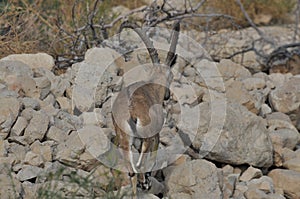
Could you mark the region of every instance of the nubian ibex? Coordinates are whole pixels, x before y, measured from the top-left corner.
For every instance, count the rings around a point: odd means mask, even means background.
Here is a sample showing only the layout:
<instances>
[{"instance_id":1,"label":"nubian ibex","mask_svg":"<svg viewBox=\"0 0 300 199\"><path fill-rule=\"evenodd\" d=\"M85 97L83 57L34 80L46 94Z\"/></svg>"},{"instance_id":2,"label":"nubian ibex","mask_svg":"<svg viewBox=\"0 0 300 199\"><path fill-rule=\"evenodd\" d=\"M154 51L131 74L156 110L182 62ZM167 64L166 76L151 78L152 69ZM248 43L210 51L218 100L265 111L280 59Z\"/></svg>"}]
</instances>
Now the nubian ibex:
<instances>
[{"instance_id":1,"label":"nubian ibex","mask_svg":"<svg viewBox=\"0 0 300 199\"><path fill-rule=\"evenodd\" d=\"M149 66L151 73L149 81L134 83L125 88L119 93L114 102L112 108L112 118L116 133L115 144L122 149L124 157L131 181L133 196L135 199L137 196L137 185L144 189L149 189L148 177L155 165L156 161L156 153L159 143L159 134L164 123L163 107L163 102L169 91L168 87L171 83L173 76L171 70L172 66L175 64L177 55L175 53L179 35L180 25L178 21L174 23L171 35L169 50L164 64L161 64L157 52L151 40L146 35L145 31L136 24L128 22L124 22L121 26L120 30L127 28L133 29L139 35L146 47L150 56L152 64Z\"/></svg>"}]
</instances>

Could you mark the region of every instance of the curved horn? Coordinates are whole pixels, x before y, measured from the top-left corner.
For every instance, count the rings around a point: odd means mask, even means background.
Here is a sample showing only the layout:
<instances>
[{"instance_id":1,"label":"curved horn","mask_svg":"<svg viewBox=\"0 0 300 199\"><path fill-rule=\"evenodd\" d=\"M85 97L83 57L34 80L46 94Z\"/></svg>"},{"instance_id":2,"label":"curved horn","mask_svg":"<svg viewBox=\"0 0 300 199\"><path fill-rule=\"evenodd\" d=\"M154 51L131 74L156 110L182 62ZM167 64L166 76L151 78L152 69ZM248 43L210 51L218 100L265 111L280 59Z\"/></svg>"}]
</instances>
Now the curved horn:
<instances>
[{"instance_id":1,"label":"curved horn","mask_svg":"<svg viewBox=\"0 0 300 199\"><path fill-rule=\"evenodd\" d=\"M176 50L176 48L178 41L179 34L180 28L180 21L175 21L177 22L174 22L171 35L170 47L166 58L165 63L167 66L172 67L175 63L177 55L175 54Z\"/></svg>"},{"instance_id":2,"label":"curved horn","mask_svg":"<svg viewBox=\"0 0 300 199\"><path fill-rule=\"evenodd\" d=\"M119 35L124 28L129 28L135 31L139 36L142 40L146 47L148 51L153 64L159 64L160 62L157 51L154 47L152 42L146 35L146 34L141 27L140 27L135 23L127 21L126 21L122 23L119 30Z\"/></svg>"}]
</instances>

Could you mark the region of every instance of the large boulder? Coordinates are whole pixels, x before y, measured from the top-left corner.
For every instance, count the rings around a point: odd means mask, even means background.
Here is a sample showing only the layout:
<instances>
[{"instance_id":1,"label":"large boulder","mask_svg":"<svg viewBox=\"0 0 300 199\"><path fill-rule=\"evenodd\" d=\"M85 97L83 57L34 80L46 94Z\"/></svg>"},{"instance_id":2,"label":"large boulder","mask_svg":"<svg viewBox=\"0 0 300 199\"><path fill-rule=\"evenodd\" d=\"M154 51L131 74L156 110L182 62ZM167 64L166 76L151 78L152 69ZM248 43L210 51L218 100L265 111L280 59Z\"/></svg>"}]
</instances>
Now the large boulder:
<instances>
[{"instance_id":1,"label":"large boulder","mask_svg":"<svg viewBox=\"0 0 300 199\"><path fill-rule=\"evenodd\" d=\"M288 195L288 198L292 198L297 199L295 198L300 198L300 191L299 187L300 183L300 172L289 170L280 169L277 169L273 170L267 175L272 178L274 183L275 188L279 189L283 189L284 192L287 197Z\"/></svg>"},{"instance_id":2,"label":"large boulder","mask_svg":"<svg viewBox=\"0 0 300 199\"><path fill-rule=\"evenodd\" d=\"M201 116L200 127L197 135L194 140L193 145L199 149L201 154L201 147L205 146L210 149L206 157L215 161L237 165L246 164L258 167L268 167L272 165L273 161L273 149L271 140L268 134L264 120L246 109L244 106L236 103L227 103L225 120L219 120L217 125L223 125L223 127L218 134L210 134L211 128L210 123L217 118L210 118L211 110L209 105L202 104L200 107ZM213 142L207 142L204 140L216 140ZM205 135L209 138L204 139ZM213 145L208 147L207 145Z\"/></svg>"},{"instance_id":3,"label":"large boulder","mask_svg":"<svg viewBox=\"0 0 300 199\"><path fill-rule=\"evenodd\" d=\"M300 76L296 76L291 78L290 77L289 81L285 82L282 86L278 87L270 93L269 98L270 103L275 110L281 112L286 113L290 113L290 112L299 110L300 102Z\"/></svg>"},{"instance_id":4,"label":"large boulder","mask_svg":"<svg viewBox=\"0 0 300 199\"><path fill-rule=\"evenodd\" d=\"M19 61L22 62L27 65L31 68L33 69L43 67L41 68L46 68L50 70L54 67L55 63L53 57L45 53L38 53L36 54L13 54L3 58L1 60Z\"/></svg>"},{"instance_id":5,"label":"large boulder","mask_svg":"<svg viewBox=\"0 0 300 199\"><path fill-rule=\"evenodd\" d=\"M202 198L222 198L222 193L220 189L220 182L218 177L218 173L217 169L215 165L205 160L192 160L194 161L186 162L177 166L172 166L165 169L164 170L166 185L168 190L168 194L170 198L191 198L195 199Z\"/></svg>"}]
</instances>

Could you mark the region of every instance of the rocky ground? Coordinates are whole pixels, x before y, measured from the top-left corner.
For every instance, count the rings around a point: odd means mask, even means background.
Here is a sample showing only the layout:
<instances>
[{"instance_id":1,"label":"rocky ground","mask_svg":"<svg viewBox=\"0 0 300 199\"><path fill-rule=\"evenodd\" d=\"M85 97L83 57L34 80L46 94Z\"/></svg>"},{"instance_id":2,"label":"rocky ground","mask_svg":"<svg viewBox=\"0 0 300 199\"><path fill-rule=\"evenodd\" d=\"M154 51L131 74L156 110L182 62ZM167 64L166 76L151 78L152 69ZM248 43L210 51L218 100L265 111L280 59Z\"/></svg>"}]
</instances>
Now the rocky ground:
<instances>
[{"instance_id":1,"label":"rocky ground","mask_svg":"<svg viewBox=\"0 0 300 199\"><path fill-rule=\"evenodd\" d=\"M219 198L252 199L265 198L269 199L300 198L300 117L299 113L300 97L300 75L295 73L265 73L260 71L259 63L252 54L248 56L250 65L236 61L222 59L217 63L197 57L192 61L187 59L179 58L174 70L174 81L171 86L171 99L164 104L167 115L166 123L161 133L161 143L160 148L163 152L158 155L158 162L166 167L156 173L155 179L160 186L151 192L167 198ZM115 96L123 86L135 81L144 79L145 75L140 70L134 71L127 77L122 75L127 73L134 67L145 63L148 59L144 52L133 51L130 55L130 61L126 62L116 51L108 48L95 48L88 51L83 62L75 64L61 75L53 75L54 61L52 57L43 53L31 55L11 55L0 60L0 198L121 198L121 194L126 193L129 183L127 178L120 180L125 174L113 177L110 169L103 165L104 159L111 149L109 139L115 136L111 119L111 104ZM121 181L123 192L115 191L115 183ZM214 67L219 72L217 77L210 76ZM153 194L147 194L143 198L159 198ZM231 43L234 49L238 42L233 37ZM192 146L183 155L186 146ZM175 162L173 157L179 157ZM194 124L198 124L195 131Z\"/></svg>"}]
</instances>

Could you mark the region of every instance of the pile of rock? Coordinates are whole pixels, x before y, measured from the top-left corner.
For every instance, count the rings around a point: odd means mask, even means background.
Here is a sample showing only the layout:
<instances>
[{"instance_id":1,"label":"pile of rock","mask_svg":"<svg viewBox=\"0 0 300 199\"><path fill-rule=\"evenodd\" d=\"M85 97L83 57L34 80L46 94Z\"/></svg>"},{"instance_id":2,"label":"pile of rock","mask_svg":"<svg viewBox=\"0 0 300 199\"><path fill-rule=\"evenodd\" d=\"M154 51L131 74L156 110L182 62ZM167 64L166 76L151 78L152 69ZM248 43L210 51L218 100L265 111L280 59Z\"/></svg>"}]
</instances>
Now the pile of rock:
<instances>
[{"instance_id":1,"label":"pile of rock","mask_svg":"<svg viewBox=\"0 0 300 199\"><path fill-rule=\"evenodd\" d=\"M156 174L157 180L164 185L163 195L167 198L279 198L299 198L300 172L300 117L299 113L300 99L300 76L289 74L268 74L261 72L252 74L244 67L229 60L222 60L215 65L223 80L223 88L213 82L208 85L201 75L208 73L211 68L205 66L215 63L202 62L202 67L195 64L188 64L182 69L178 63L174 82L171 86L173 91L180 95L173 95L170 101L166 102L166 108L169 112L166 123L161 135L161 149L172 150L178 149L178 143L183 146L192 145L191 149L174 162L164 156L160 157L168 166ZM134 51L129 62L124 62L123 57L113 50L104 48L96 48L88 51L83 62L75 64L59 77L50 72L54 65L53 58L46 54L24 55L12 55L0 60L0 197L35 198L46 189L60 190L64 197L103 197L108 193L112 175L102 163L96 160L111 149L110 139L114 134L111 118L111 104L115 94L119 92L123 85L132 82L131 76L123 79L121 75L144 62ZM188 116L192 122L199 122L196 135L192 137L187 128L177 129L176 124L179 120L183 105L179 98L184 98L200 110L200 121L193 121L199 113L193 112ZM203 139L214 123L216 110L225 116L217 138L208 136L207 140ZM88 188L70 183L74 173L81 179L90 179L100 186L97 190L93 184L88 184ZM220 98L226 96L225 108L215 106ZM195 93L191 97L187 92L187 83L191 83ZM62 172L61 176L54 181L48 175ZM133 71L134 77L144 79L139 71ZM125 187L130 183L125 179L121 184ZM203 146L210 146L210 151L203 151ZM153 195L148 195L149 198L158 198ZM212 144L209 140L216 140ZM179 63L185 62L179 59Z\"/></svg>"}]
</instances>

